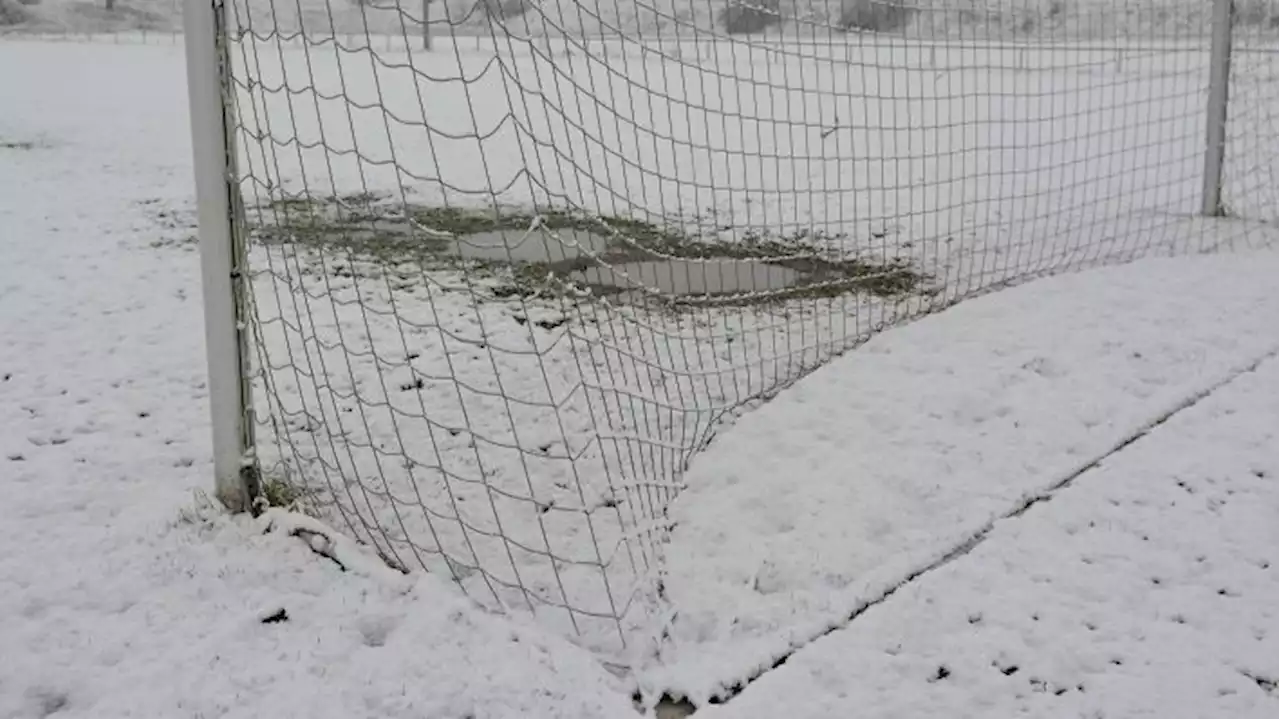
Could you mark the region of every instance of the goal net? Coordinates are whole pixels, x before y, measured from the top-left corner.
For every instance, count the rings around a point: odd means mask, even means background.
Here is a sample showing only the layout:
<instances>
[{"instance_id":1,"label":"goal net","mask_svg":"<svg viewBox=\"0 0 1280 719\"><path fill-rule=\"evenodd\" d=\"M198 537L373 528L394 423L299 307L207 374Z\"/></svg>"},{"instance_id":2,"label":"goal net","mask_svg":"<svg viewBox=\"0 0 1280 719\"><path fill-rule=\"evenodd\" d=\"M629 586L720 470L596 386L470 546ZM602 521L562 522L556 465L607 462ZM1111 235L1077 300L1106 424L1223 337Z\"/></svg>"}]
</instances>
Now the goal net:
<instances>
[{"instance_id":1,"label":"goal net","mask_svg":"<svg viewBox=\"0 0 1280 719\"><path fill-rule=\"evenodd\" d=\"M392 0L213 0L225 21L220 43L239 212L256 445L265 501L301 507L345 528L397 568L443 577L489 608L528 612L602 653L651 645L668 603L662 581L664 541L687 463L739 414L882 329L984 292L1041 275L1146 256L1274 243L1277 209L1275 9L1270 3L1236 3L1222 177L1206 184L1212 2L1028 0L990 4L966 0L803 2L799 0L445 0L427 3ZM1220 188L1224 218L1201 217L1207 185Z\"/></svg>"}]
</instances>

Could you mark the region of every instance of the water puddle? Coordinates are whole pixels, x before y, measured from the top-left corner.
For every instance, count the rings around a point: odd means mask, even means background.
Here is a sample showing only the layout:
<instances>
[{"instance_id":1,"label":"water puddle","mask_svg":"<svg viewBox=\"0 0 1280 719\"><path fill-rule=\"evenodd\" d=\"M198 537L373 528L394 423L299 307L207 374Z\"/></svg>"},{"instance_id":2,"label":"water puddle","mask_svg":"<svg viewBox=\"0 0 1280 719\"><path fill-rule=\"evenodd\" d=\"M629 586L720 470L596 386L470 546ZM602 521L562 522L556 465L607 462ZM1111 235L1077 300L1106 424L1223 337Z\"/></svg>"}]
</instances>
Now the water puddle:
<instances>
[{"instance_id":1,"label":"water puddle","mask_svg":"<svg viewBox=\"0 0 1280 719\"><path fill-rule=\"evenodd\" d=\"M522 230L506 230L460 235L448 242L442 253L465 259L508 262L539 262L556 263L606 253L610 247L606 238L590 232L573 229L560 229L553 232L544 230L529 232Z\"/></svg>"},{"instance_id":2,"label":"water puddle","mask_svg":"<svg viewBox=\"0 0 1280 719\"><path fill-rule=\"evenodd\" d=\"M673 295L714 295L776 290L792 287L802 279L802 273L782 266L723 258L698 260L671 259L641 260L629 259L613 247L607 238L592 232L574 229L561 229L554 231L505 230L461 235L449 241L442 252L459 258L489 261L547 263L574 282L603 290L629 291L644 287ZM613 260L606 266L592 265L584 268L579 262L570 267L554 267L559 263L600 256Z\"/></svg>"},{"instance_id":3,"label":"water puddle","mask_svg":"<svg viewBox=\"0 0 1280 719\"><path fill-rule=\"evenodd\" d=\"M783 266L723 258L695 259L638 259L613 245L605 237L588 231L564 228L554 231L503 230L461 235L448 241L442 253L465 259L525 263L531 262L546 263L572 281L611 293L647 288L671 295L716 295L785 289L793 286L803 279L803 273ZM602 256L609 262L606 266L573 261Z\"/></svg>"},{"instance_id":4,"label":"water puddle","mask_svg":"<svg viewBox=\"0 0 1280 719\"><path fill-rule=\"evenodd\" d=\"M585 285L626 291L643 287L674 295L715 295L778 290L792 287L804 277L800 272L783 266L738 260L713 258L702 260L669 260L626 262L605 267L596 266L570 273L569 279Z\"/></svg>"}]
</instances>

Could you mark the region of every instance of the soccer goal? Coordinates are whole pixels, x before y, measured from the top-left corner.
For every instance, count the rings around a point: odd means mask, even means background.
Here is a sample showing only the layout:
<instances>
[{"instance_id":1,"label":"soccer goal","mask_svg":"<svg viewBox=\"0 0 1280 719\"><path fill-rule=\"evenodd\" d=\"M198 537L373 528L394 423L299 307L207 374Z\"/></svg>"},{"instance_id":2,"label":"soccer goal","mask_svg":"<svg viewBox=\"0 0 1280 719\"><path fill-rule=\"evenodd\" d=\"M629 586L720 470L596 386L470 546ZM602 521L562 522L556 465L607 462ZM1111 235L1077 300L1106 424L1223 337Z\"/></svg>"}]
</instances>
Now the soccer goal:
<instances>
[{"instance_id":1,"label":"soccer goal","mask_svg":"<svg viewBox=\"0 0 1280 719\"><path fill-rule=\"evenodd\" d=\"M737 416L882 329L985 292L1042 275L1158 254L1199 252L1273 241L1277 215L1275 3L1222 0L1114 2L926 0L728 0L575 2L570 0L187 0L185 29L197 178L218 493L232 509L296 506L350 533L396 568L443 577L489 608L532 613L585 645L609 654L661 640L664 541L688 462Z\"/></svg>"}]
</instances>

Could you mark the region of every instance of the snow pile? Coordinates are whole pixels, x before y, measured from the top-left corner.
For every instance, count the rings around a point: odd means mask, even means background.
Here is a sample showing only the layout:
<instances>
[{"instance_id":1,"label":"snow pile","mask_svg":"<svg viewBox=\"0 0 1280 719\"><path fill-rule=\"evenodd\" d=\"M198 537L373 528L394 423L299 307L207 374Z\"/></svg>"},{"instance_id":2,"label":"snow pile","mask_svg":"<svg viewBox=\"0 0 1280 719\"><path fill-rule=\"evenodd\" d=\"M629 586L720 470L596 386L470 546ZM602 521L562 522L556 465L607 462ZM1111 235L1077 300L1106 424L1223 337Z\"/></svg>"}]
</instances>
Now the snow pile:
<instances>
[{"instance_id":1,"label":"snow pile","mask_svg":"<svg viewBox=\"0 0 1280 719\"><path fill-rule=\"evenodd\" d=\"M65 487L63 502L36 502L30 492L17 492L18 509L6 512L0 567L9 584L0 602L0 633L9 655L28 658L0 668L0 716L137 717L194 716L257 717L424 717L591 717L635 715L618 682L586 653L539 630L480 612L437 578L426 576L414 583L386 584L323 561L285 533L261 534L262 523L224 517L201 502L183 512L145 505L135 487L98 481L97 487ZM58 475L50 456L15 477L21 490ZM69 464L73 449L60 451Z\"/></svg>"}]
</instances>

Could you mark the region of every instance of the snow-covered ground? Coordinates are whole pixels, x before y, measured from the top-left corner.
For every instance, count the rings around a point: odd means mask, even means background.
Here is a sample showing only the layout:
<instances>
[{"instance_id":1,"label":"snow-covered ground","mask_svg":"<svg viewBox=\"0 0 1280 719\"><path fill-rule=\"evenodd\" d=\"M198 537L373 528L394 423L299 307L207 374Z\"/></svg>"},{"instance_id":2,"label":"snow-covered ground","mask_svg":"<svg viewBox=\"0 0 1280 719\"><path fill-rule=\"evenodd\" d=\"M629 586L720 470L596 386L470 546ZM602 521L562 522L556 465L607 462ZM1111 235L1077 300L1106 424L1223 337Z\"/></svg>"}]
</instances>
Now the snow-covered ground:
<instances>
[{"instance_id":1,"label":"snow-covered ground","mask_svg":"<svg viewBox=\"0 0 1280 719\"><path fill-rule=\"evenodd\" d=\"M696 238L741 246L752 231L821 231L822 250L872 261L899 260L929 275L935 294L917 293L886 302L862 292L674 314L662 306L489 294L489 279L400 258L368 257L298 241L260 248L252 254L257 320L265 461L270 476L300 484L328 516L404 565L455 575L470 594L493 606L526 608L595 649L650 648L656 550L649 538L665 531L667 502L686 484L681 468L722 414L787 383L885 326L1007 282L1084 265L1274 242L1274 193L1273 54L1242 57L1233 74L1225 201L1248 221L1207 223L1197 218L1202 188L1207 56L1193 47L1118 58L1110 51L1069 46L1013 51L983 47L935 49L869 41L854 47L768 49L714 44L691 55L659 43L642 52L468 53L280 40L264 33L230 47L239 121L240 178L251 224L284 232L316 216L316 198L348 197L346 213L387 218L437 206L536 205L707 230ZM611 258L585 250L588 262L610 267Z\"/></svg>"},{"instance_id":2,"label":"snow-covered ground","mask_svg":"<svg viewBox=\"0 0 1280 719\"><path fill-rule=\"evenodd\" d=\"M209 468L197 259L190 243L191 179L181 48L7 43L0 44L0 188L0 455L0 647L19 660L0 663L0 717L354 716L607 717L632 715L629 683L603 669L596 658L532 621L478 612L435 575L388 579L355 563L347 573L261 522L221 516L192 494L208 486ZM888 584L1002 512L1168 408L1275 346L1275 253L1149 262L1033 284L937 314L835 363L795 388L797 399L826 394L859 435L825 424L826 444L808 443L788 476L841 461L843 451L900 427L879 451L883 464L859 459L866 487L883 487L896 475L902 494L877 496L900 510L880 531L832 521L816 503L844 501L834 481L766 498L780 509L767 517L813 522L799 530L837 541L834 554L797 551L782 571L751 574L794 594L795 631L813 630L859 602L853 590ZM744 633L681 634L707 622L674 621L671 667L638 667L645 685L705 696L736 677L705 670L694 649L743 648L739 669L770 660L778 604L733 584L746 554L681 543L726 515L751 518L750 487L702 502L736 435L761 452L792 436L796 402L788 392L721 435L691 475L667 582L673 609L697 620L703 599L723 589ZM1195 533L1196 551L1159 543L1157 525L1220 527L1221 497L1170 517L1120 509L1085 497L1071 516L1150 523L1153 552L1125 551L1135 568L1239 596L1237 613L1210 618L1194 598L1176 609L1191 627L1215 631L1214 656L1266 684L1276 667L1250 653L1259 641L1274 655L1274 566L1247 570L1227 556L1275 557L1275 524L1232 514L1230 529ZM1141 649L1142 621L1127 604L1097 602L1093 622L1127 664L1157 650L1170 673L1207 666L1191 642ZM981 547L936 574L971 572L955 582L1009 582L1002 607L1027 618L1047 604L1044 597L968 561L1035 545L1002 538L1012 522L996 529ZM1053 637L1033 634L1024 648L1012 637L1002 649L1052 694L1090 668L1054 664ZM938 590L936 618L916 617L910 585L873 612L910 612L902 642L939 635L924 622L971 611L974 592ZM1247 428L1275 426L1275 405L1256 390L1238 403L1236 420L1246 427L1213 440L1214 451L1244 459ZM1096 699L1112 714L1145 704L1156 674L1109 672ZM966 623L949 636L947 671L968 672L982 649L996 645ZM1267 434L1253 483L1274 509L1274 437ZM1228 709L1265 710L1242 687L1207 677L1186 695L1239 690ZM789 698L761 680L724 709L731 712ZM827 563L847 593L805 592L805 582ZM1017 525L1039 527L1037 518L1101 477L1086 475ZM894 458L935 458L951 456L929 466L954 482L907 474ZM836 702L848 678L832 678L829 696L783 673L779 682ZM1219 492L1245 493L1224 460ZM885 395L885 381L911 385L873 407L860 398ZM1181 562L1202 554L1215 559L1203 576ZM918 643L903 660L932 662L935 650ZM1195 223L1193 241L1214 244L1216 229ZM1074 332L1078 346L1043 331L1049 325ZM779 477L760 472L742 483L761 488ZM1208 478L1179 489L1207 494ZM964 449L945 454L940 443L964 440ZM1055 627L1075 609L1056 604ZM1201 715L1233 716L1204 703ZM1271 628L1262 641L1251 634L1260 623ZM848 511L872 514L862 500Z\"/></svg>"},{"instance_id":3,"label":"snow-covered ground","mask_svg":"<svg viewBox=\"0 0 1280 719\"><path fill-rule=\"evenodd\" d=\"M1277 366L1274 355L1240 375L1018 517L1001 522L970 552L907 586L842 629L805 648L719 710L706 710L706 717L823 719L831 717L1175 717L1261 719L1277 715Z\"/></svg>"},{"instance_id":4,"label":"snow-covered ground","mask_svg":"<svg viewBox=\"0 0 1280 719\"><path fill-rule=\"evenodd\" d=\"M685 477L687 488L672 504L675 527L667 553L666 591L675 615L668 632L672 641L653 681L701 700L772 663L978 533L988 522L1062 481L1186 400L1277 350L1276 254L1163 259L1054 278L962 303L937 317L882 334L849 355L817 371L742 419L697 457ZM1252 419L1270 432L1265 414Z\"/></svg>"},{"instance_id":5,"label":"snow-covered ground","mask_svg":"<svg viewBox=\"0 0 1280 719\"><path fill-rule=\"evenodd\" d=\"M263 525L205 509L192 492L209 488L210 465L197 254L167 243L190 232L181 218L191 208L192 185L181 53L159 57L149 83L131 82L111 55L89 45L62 49L71 62L30 75L9 72L39 56L40 50L0 43L0 142L0 361L0 648L0 717L160 718L165 717L610 717L630 714L630 698L591 656L552 634L476 610L447 583L426 577L411 590L343 572L282 534L262 535ZM282 609L288 621L263 624Z\"/></svg>"}]
</instances>

